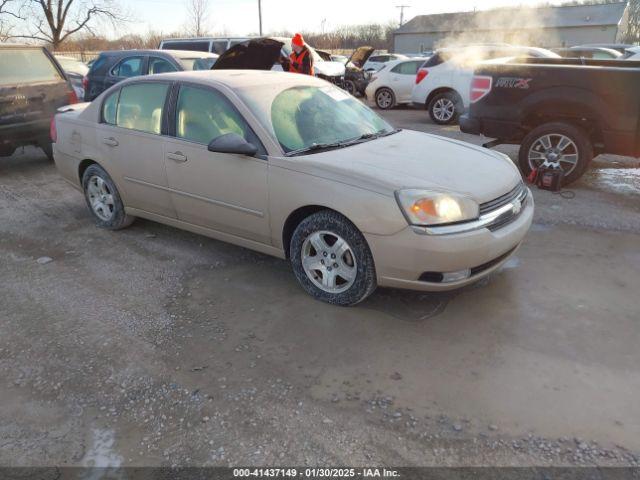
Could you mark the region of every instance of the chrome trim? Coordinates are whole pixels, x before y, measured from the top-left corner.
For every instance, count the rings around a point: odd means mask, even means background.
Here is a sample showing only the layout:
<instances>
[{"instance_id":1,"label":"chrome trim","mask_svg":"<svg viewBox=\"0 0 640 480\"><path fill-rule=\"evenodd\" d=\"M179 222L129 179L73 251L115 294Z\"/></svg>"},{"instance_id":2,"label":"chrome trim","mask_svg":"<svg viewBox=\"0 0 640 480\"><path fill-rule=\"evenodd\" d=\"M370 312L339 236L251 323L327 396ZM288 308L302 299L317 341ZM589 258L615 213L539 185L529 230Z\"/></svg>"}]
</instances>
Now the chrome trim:
<instances>
[{"instance_id":1,"label":"chrome trim","mask_svg":"<svg viewBox=\"0 0 640 480\"><path fill-rule=\"evenodd\" d=\"M497 209L487 213L472 221L450 225L434 226L413 226L411 227L414 232L421 235L445 235L463 233L484 228L489 228L494 224L498 223L506 219L512 220L518 217L523 210L531 193L528 187L525 187L520 195L508 203Z\"/></svg>"}]
</instances>

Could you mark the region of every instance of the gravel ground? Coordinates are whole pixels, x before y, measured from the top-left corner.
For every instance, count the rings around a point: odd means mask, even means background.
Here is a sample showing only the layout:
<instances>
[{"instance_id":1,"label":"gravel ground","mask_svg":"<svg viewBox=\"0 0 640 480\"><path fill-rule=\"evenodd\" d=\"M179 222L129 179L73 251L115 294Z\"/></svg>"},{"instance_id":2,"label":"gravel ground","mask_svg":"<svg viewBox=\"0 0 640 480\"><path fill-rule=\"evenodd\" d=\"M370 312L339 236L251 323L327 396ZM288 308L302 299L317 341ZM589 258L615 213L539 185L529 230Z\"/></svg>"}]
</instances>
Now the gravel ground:
<instances>
[{"instance_id":1,"label":"gravel ground","mask_svg":"<svg viewBox=\"0 0 640 480\"><path fill-rule=\"evenodd\" d=\"M478 285L450 294L425 294L382 289L358 308L344 309L317 303L300 290L286 262L151 222L138 221L126 231L108 232L94 228L81 195L64 183L39 151L30 149L0 161L0 397L0 464L13 466L82 465L407 465L638 465L640 448L640 309L636 294L640 265L640 177L637 159L599 158L584 179L571 187L576 198L570 199L535 190L537 210L533 228L519 252L503 269ZM384 113L393 124L481 143L481 139L427 123L425 112L402 109ZM514 146L502 150L514 157Z\"/></svg>"}]
</instances>

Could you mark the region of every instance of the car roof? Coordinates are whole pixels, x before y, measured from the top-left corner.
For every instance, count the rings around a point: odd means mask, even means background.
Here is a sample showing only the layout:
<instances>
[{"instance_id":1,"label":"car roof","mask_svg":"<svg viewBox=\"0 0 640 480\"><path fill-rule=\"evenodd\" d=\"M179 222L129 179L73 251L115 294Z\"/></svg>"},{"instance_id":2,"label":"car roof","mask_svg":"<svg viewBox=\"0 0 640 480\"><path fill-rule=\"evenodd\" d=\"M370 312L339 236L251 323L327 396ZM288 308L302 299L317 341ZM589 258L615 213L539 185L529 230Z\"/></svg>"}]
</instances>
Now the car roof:
<instances>
[{"instance_id":1,"label":"car roof","mask_svg":"<svg viewBox=\"0 0 640 480\"><path fill-rule=\"evenodd\" d=\"M265 88L274 85L287 87L302 86L327 86L327 82L310 75L301 75L293 73L273 71L255 70L201 70L197 71L185 71L151 75L131 78L122 83L161 81L165 80L190 82L206 85L223 85L233 90L251 87L258 87Z\"/></svg>"},{"instance_id":2,"label":"car roof","mask_svg":"<svg viewBox=\"0 0 640 480\"><path fill-rule=\"evenodd\" d=\"M176 50L146 49L133 49L129 50L114 50L101 52L104 55L120 57L130 55L165 55L172 56L176 58L217 58L217 55L209 52L204 52L184 50Z\"/></svg>"}]
</instances>

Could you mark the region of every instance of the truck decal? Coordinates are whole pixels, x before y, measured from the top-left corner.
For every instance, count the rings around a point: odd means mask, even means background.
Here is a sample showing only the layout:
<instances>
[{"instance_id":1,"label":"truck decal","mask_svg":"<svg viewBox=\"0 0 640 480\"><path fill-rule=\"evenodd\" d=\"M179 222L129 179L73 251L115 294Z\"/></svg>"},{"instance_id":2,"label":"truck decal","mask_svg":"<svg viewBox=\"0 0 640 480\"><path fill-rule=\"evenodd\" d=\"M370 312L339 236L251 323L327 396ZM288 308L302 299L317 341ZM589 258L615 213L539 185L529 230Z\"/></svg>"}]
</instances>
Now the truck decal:
<instances>
[{"instance_id":1,"label":"truck decal","mask_svg":"<svg viewBox=\"0 0 640 480\"><path fill-rule=\"evenodd\" d=\"M510 88L525 89L529 89L532 78L508 77L501 77L497 79L495 87L500 88Z\"/></svg>"}]
</instances>

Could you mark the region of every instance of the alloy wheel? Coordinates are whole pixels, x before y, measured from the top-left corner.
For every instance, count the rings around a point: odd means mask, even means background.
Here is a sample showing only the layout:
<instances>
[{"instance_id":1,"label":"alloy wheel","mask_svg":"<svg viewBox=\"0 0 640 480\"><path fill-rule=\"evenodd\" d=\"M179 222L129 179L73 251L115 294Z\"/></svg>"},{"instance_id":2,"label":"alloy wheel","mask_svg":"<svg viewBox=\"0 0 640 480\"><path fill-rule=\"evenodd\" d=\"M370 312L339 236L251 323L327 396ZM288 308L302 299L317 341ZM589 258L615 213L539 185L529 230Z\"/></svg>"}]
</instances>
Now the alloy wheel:
<instances>
[{"instance_id":1,"label":"alloy wheel","mask_svg":"<svg viewBox=\"0 0 640 480\"><path fill-rule=\"evenodd\" d=\"M393 103L393 97L390 91L386 90L383 90L377 93L376 100L377 106L383 109L386 109L391 107Z\"/></svg>"},{"instance_id":2,"label":"alloy wheel","mask_svg":"<svg viewBox=\"0 0 640 480\"><path fill-rule=\"evenodd\" d=\"M92 210L98 218L104 221L109 221L113 217L115 206L114 198L105 181L101 177L94 175L89 178L87 185L87 194Z\"/></svg>"},{"instance_id":3,"label":"alloy wheel","mask_svg":"<svg viewBox=\"0 0 640 480\"><path fill-rule=\"evenodd\" d=\"M547 134L540 137L533 142L528 153L528 158L529 166L532 170L537 168L546 163L563 169L565 175L571 174L578 165L579 155L578 149L573 140L566 136L561 134Z\"/></svg>"},{"instance_id":4,"label":"alloy wheel","mask_svg":"<svg viewBox=\"0 0 640 480\"><path fill-rule=\"evenodd\" d=\"M439 98L435 103L433 107L433 111L434 117L438 120L442 122L447 122L451 120L455 114L455 103L451 99L447 98Z\"/></svg>"},{"instance_id":5,"label":"alloy wheel","mask_svg":"<svg viewBox=\"0 0 640 480\"><path fill-rule=\"evenodd\" d=\"M344 292L352 286L356 278L357 270L356 258L349 244L341 237L333 232L325 231L319 231L312 234L304 241L301 254L303 268L308 278L319 288L325 292L335 294Z\"/></svg>"}]
</instances>

